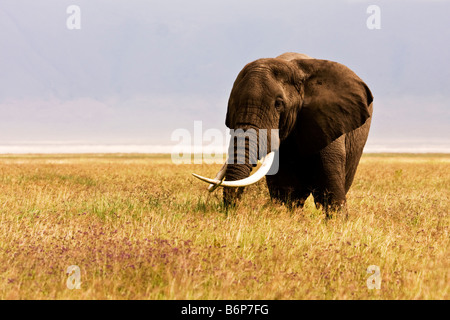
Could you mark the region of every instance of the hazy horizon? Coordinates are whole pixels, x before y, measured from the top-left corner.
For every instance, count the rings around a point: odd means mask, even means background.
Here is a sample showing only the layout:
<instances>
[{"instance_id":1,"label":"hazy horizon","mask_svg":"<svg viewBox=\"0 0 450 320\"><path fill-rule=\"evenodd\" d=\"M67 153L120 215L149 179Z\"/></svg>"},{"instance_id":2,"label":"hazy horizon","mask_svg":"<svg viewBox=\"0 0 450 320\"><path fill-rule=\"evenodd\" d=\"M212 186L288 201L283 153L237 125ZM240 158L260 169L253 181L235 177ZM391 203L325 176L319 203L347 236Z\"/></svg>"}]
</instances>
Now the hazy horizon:
<instances>
[{"instance_id":1,"label":"hazy horizon","mask_svg":"<svg viewBox=\"0 0 450 320\"><path fill-rule=\"evenodd\" d=\"M85 153L161 153L168 154L175 153L180 151L188 153L194 154L196 150L201 150L205 145L180 146L179 144L169 145L128 144L109 144L81 143L78 141L65 141L61 142L55 141L42 141L38 142L25 142L5 144L0 144L0 154L47 154L52 153L56 154ZM439 140L433 141L423 140L411 141L409 140L379 141L374 140L364 148L364 153L450 153L450 140ZM222 146L218 145L213 146L213 150L217 153L227 154L228 144ZM209 150L203 152L209 155Z\"/></svg>"}]
</instances>

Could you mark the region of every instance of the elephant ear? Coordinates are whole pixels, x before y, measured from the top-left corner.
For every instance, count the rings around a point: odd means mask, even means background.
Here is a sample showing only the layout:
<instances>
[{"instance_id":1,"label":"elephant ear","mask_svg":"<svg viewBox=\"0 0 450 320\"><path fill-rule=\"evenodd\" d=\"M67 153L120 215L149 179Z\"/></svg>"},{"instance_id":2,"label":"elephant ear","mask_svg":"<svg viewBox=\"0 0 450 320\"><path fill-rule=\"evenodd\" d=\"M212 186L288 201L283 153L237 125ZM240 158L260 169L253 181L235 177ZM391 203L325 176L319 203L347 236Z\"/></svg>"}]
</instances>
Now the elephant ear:
<instances>
[{"instance_id":1,"label":"elephant ear","mask_svg":"<svg viewBox=\"0 0 450 320\"><path fill-rule=\"evenodd\" d=\"M234 121L235 113L235 108L233 108L235 101L233 101L233 97L235 96L235 92L237 85L242 78L242 75L243 71L241 71L238 76L233 85L228 102L227 111L225 122L225 124L228 128L233 129L235 125Z\"/></svg>"},{"instance_id":2,"label":"elephant ear","mask_svg":"<svg viewBox=\"0 0 450 320\"><path fill-rule=\"evenodd\" d=\"M234 113L232 108L230 107L232 102L230 97L228 104L226 117L225 124L228 128L233 129L234 127Z\"/></svg>"},{"instance_id":3,"label":"elephant ear","mask_svg":"<svg viewBox=\"0 0 450 320\"><path fill-rule=\"evenodd\" d=\"M372 102L373 97L368 87L353 71L341 64L327 60L307 59L301 59L294 61L305 74L304 87L304 101L298 115L295 132L297 140L303 150L307 153L313 153L323 148L342 135L362 126L370 116L369 106Z\"/></svg>"}]
</instances>

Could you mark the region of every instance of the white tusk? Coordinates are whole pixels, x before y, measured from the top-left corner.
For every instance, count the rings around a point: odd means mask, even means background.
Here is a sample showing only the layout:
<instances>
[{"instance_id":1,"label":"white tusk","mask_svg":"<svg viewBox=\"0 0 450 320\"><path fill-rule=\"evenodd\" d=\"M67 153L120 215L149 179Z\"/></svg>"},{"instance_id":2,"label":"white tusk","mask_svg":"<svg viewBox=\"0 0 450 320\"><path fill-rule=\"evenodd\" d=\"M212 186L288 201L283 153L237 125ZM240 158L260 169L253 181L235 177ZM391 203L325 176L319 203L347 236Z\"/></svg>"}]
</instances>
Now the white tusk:
<instances>
[{"instance_id":1,"label":"white tusk","mask_svg":"<svg viewBox=\"0 0 450 320\"><path fill-rule=\"evenodd\" d=\"M218 186L227 187L243 187L255 183L261 179L267 174L271 167L274 160L275 152L271 152L266 155L260 168L252 175L246 178L241 180L231 181L224 181L217 179L221 173L224 168L226 164L222 168L219 172L215 179L211 179L203 177L194 173L192 175L201 180L209 183L215 185L215 190ZM223 177L219 178L223 180ZM224 172L227 170L225 168Z\"/></svg>"},{"instance_id":2,"label":"white tusk","mask_svg":"<svg viewBox=\"0 0 450 320\"><path fill-rule=\"evenodd\" d=\"M227 168L228 158L222 167L219 171L214 179L220 181L220 183L216 184L210 184L208 188L209 193L210 192L213 192L216 188L220 186L225 176L226 170Z\"/></svg>"}]
</instances>

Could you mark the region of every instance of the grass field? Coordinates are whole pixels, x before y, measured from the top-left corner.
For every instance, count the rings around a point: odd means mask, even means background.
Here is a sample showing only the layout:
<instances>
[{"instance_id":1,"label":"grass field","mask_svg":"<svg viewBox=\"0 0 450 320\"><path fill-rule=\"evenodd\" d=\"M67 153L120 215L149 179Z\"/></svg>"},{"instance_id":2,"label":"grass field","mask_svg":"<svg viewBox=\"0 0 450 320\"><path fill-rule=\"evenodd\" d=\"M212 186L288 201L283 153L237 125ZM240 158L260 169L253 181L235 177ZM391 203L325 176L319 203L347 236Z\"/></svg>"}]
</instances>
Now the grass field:
<instances>
[{"instance_id":1,"label":"grass field","mask_svg":"<svg viewBox=\"0 0 450 320\"><path fill-rule=\"evenodd\" d=\"M207 185L193 178L189 173L194 172L213 177L221 165L173 165L169 155L129 155L0 155L0 299L449 299L450 268L449 227L450 155L433 155L375 154L363 156L353 185L348 194L348 220L337 217L327 221L309 198L304 209L291 210L271 202L264 181L248 187L239 206L227 212L221 204L221 191L210 194L206 191ZM381 289L368 289L367 280L371 275L366 270L371 264L380 268ZM66 282L75 275L65 273L71 264L80 267L80 289L69 289Z\"/></svg>"}]
</instances>

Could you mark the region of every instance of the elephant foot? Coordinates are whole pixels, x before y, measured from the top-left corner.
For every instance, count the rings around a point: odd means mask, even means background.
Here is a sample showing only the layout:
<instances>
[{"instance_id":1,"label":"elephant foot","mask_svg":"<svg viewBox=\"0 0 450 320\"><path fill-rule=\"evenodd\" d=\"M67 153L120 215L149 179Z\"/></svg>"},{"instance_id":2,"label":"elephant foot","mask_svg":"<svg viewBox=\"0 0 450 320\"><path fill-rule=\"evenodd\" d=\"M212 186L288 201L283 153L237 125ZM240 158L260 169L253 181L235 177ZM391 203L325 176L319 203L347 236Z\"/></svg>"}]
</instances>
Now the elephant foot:
<instances>
[{"instance_id":1,"label":"elephant foot","mask_svg":"<svg viewBox=\"0 0 450 320\"><path fill-rule=\"evenodd\" d=\"M327 191L323 192L319 192L314 189L313 194L315 204L317 209L321 209L325 212L327 220L331 218L335 215L344 216L348 216L346 204L346 200L345 195L340 195L342 196L337 197L335 193L329 192Z\"/></svg>"},{"instance_id":2,"label":"elephant foot","mask_svg":"<svg viewBox=\"0 0 450 320\"><path fill-rule=\"evenodd\" d=\"M326 219L331 219L335 217L336 216L344 218L346 221L348 218L348 212L347 208L346 203L345 201L341 201L340 203L334 203L330 205L326 206L324 210L326 215Z\"/></svg>"},{"instance_id":3,"label":"elephant foot","mask_svg":"<svg viewBox=\"0 0 450 320\"><path fill-rule=\"evenodd\" d=\"M328 196L323 196L321 197L316 194L315 197L315 205L318 210L323 209L321 210L325 212L327 219L331 219L335 216L341 216L348 217L348 213L345 199L337 200L332 198Z\"/></svg>"},{"instance_id":4,"label":"elephant foot","mask_svg":"<svg viewBox=\"0 0 450 320\"><path fill-rule=\"evenodd\" d=\"M302 209L304 207L305 201L307 199L294 199L290 198L288 199L284 198L280 198L272 197L272 201L278 204L284 205L290 210L296 210L294 209L298 208Z\"/></svg>"},{"instance_id":5,"label":"elephant foot","mask_svg":"<svg viewBox=\"0 0 450 320\"><path fill-rule=\"evenodd\" d=\"M271 186L269 189L270 195L272 200L285 205L288 209L303 208L305 203L305 202L311 192L304 190L299 191L294 188L278 188Z\"/></svg>"}]
</instances>

